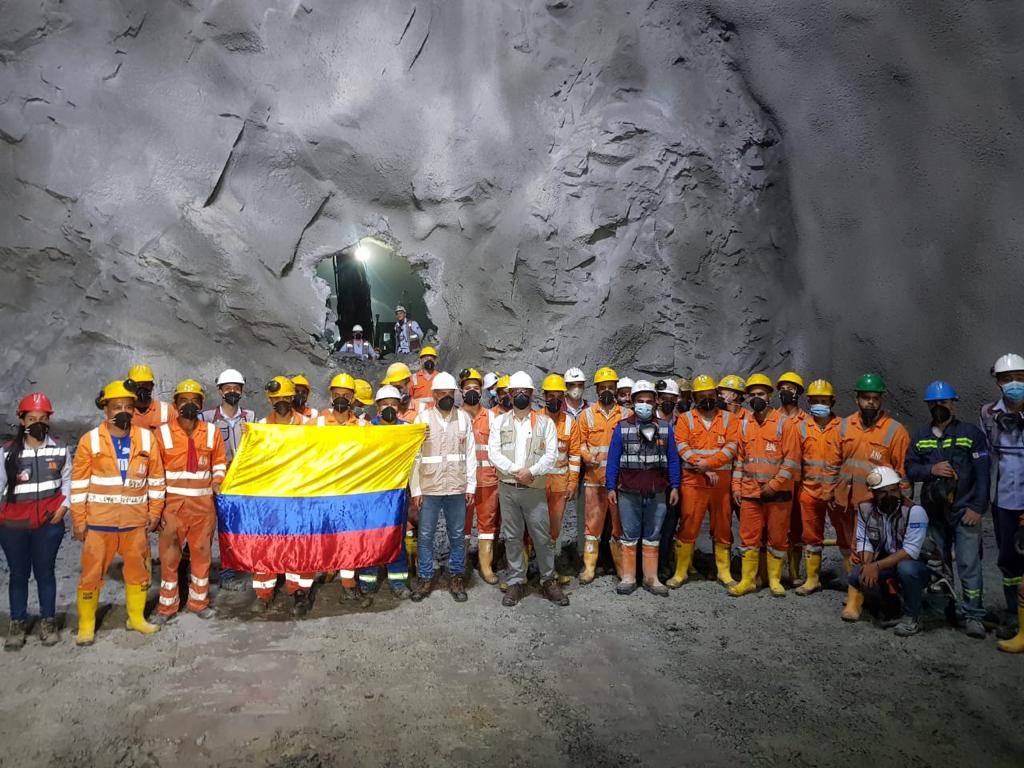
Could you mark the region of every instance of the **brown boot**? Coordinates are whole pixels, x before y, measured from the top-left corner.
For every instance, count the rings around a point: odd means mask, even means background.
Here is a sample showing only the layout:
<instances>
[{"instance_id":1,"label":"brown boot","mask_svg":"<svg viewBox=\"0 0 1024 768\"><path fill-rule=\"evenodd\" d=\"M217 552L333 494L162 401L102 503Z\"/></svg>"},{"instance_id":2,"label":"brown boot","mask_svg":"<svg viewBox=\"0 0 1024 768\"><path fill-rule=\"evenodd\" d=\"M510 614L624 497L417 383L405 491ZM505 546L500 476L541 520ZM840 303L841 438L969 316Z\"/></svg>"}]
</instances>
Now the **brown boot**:
<instances>
[{"instance_id":1,"label":"brown boot","mask_svg":"<svg viewBox=\"0 0 1024 768\"><path fill-rule=\"evenodd\" d=\"M541 583L541 594L550 601L560 606L569 606L569 599L564 593L558 584L556 579L551 579Z\"/></svg>"},{"instance_id":2,"label":"brown boot","mask_svg":"<svg viewBox=\"0 0 1024 768\"><path fill-rule=\"evenodd\" d=\"M502 605L506 607L514 607L521 601L525 593L524 585L519 583L509 585L502 598Z\"/></svg>"},{"instance_id":3,"label":"brown boot","mask_svg":"<svg viewBox=\"0 0 1024 768\"><path fill-rule=\"evenodd\" d=\"M449 580L449 591L456 602L465 602L469 599L465 589L464 578L462 574L452 574Z\"/></svg>"},{"instance_id":4,"label":"brown boot","mask_svg":"<svg viewBox=\"0 0 1024 768\"><path fill-rule=\"evenodd\" d=\"M670 594L668 588L660 582L657 574L659 549L657 545L650 545L644 544L642 548L643 583L644 589L653 594L659 596L666 597Z\"/></svg>"},{"instance_id":5,"label":"brown boot","mask_svg":"<svg viewBox=\"0 0 1024 768\"><path fill-rule=\"evenodd\" d=\"M420 602L431 594L433 587L433 579L426 579L416 578L410 596L410 600L414 602Z\"/></svg>"}]
</instances>

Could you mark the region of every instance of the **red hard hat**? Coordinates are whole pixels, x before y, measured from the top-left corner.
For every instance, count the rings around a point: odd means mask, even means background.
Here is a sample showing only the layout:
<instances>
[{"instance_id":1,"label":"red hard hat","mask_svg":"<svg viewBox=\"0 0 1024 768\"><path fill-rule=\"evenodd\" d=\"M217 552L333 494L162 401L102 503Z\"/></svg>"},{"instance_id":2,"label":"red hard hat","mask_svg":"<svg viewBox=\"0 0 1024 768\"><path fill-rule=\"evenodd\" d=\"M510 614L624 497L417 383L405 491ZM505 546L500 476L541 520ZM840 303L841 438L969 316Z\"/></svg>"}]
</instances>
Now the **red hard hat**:
<instances>
[{"instance_id":1,"label":"red hard hat","mask_svg":"<svg viewBox=\"0 0 1024 768\"><path fill-rule=\"evenodd\" d=\"M40 391L26 395L20 402L17 411L20 414L32 411L41 411L49 414L53 414L53 407L48 397Z\"/></svg>"}]
</instances>

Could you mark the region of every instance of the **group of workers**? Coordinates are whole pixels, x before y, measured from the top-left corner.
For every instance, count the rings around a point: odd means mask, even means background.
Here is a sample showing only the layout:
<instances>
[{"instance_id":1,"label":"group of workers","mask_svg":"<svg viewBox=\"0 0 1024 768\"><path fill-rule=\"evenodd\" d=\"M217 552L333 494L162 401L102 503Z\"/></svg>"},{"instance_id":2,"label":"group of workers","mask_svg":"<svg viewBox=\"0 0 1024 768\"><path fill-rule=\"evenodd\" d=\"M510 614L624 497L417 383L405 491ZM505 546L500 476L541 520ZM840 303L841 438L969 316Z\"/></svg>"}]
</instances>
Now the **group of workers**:
<instances>
[{"instance_id":1,"label":"group of workers","mask_svg":"<svg viewBox=\"0 0 1024 768\"><path fill-rule=\"evenodd\" d=\"M618 594L629 595L639 587L662 597L692 580L695 545L707 516L718 582L737 598L767 587L774 596L819 592L826 517L832 522L848 588L842 620L858 621L868 600L883 625L906 637L921 630L922 597L935 578L955 567L962 591L955 615L969 637L985 638L981 561L981 520L991 509L1007 610L996 630L1001 651L1024 653L1024 357L1003 354L990 369L1001 397L982 407L979 426L957 417L958 393L946 381L931 382L923 396L930 417L913 436L884 409L886 387L880 375L866 372L855 382L856 412L839 417L833 384L787 372L774 379L763 373L634 381L602 366L590 382L579 367L546 376L538 388L528 373L438 372L435 347L420 350L419 371L393 362L375 394L369 382L341 372L329 380L329 406L320 412L308 403L313 388L305 376L276 376L264 386L270 409L260 424L375 427L416 423L428 426L408 488L406 545L394 562L338 573L345 600L370 600L383 567L392 593L419 603L436 588L434 539L443 516L448 539L448 590L455 601L466 602L466 560L475 523L479 577L503 590L502 605L514 606L525 597L532 554L542 597L565 607L571 575L555 571L567 509L583 522L581 586L595 582L602 537L608 535ZM241 407L246 381L237 370L226 370L215 380L221 402L208 410L203 386L191 379L177 384L170 403L155 400L153 370L136 364L125 379L111 381L95 399L104 419L81 438L73 455L48 433L53 406L43 393L30 393L18 405L18 435L2 449L0 540L10 568L11 625L4 647L13 651L25 645L29 573L39 586L41 644L56 644L54 563L70 510L73 535L82 542L77 644L92 644L103 577L116 554L123 559L128 629L151 634L183 609L206 619L214 615L209 592L216 495L255 412ZM296 616L309 611L314 583L336 575L254 573L254 613L268 610L282 581ZM160 585L157 609L148 620L144 614L151 570L149 534L159 533ZM508 566L501 579L495 569L495 542L501 536ZM732 573L733 519L738 516L739 579ZM188 548L189 582L178 585L183 549ZM913 502L913 483L921 483L920 503ZM593 404L583 395L589 382L595 388Z\"/></svg>"}]
</instances>

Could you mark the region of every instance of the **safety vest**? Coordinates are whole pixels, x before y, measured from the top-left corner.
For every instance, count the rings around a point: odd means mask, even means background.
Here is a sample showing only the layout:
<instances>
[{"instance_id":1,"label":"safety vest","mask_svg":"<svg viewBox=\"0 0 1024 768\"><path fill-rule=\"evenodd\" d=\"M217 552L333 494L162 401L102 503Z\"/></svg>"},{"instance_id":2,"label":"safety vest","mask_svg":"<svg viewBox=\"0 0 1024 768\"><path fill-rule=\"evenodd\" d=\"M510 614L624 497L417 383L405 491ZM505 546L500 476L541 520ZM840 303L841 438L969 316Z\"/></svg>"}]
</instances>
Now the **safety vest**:
<instances>
[{"instance_id":1,"label":"safety vest","mask_svg":"<svg viewBox=\"0 0 1024 768\"><path fill-rule=\"evenodd\" d=\"M696 470L695 463L705 457L714 456L720 453L726 456L728 461L721 466L717 467L715 471L732 471L734 467L732 461L735 457L738 446L735 442L726 442L723 437L727 434L732 414L727 410L717 410L715 418L721 413L723 440L722 445L712 448L692 448L688 442L684 443L677 441L677 450L683 463L683 469ZM693 435L695 429L701 430L701 434L710 434L711 428L705 425L703 418L691 411L684 412L680 417L686 420L690 435ZM711 425L714 426L714 418Z\"/></svg>"},{"instance_id":2,"label":"safety vest","mask_svg":"<svg viewBox=\"0 0 1024 768\"><path fill-rule=\"evenodd\" d=\"M299 413L293 410L290 419L287 423L282 424L276 421L268 421L271 415L277 418L276 413L272 411L270 415L259 420L259 424L286 425L305 425L311 420Z\"/></svg>"},{"instance_id":3,"label":"safety vest","mask_svg":"<svg viewBox=\"0 0 1024 768\"><path fill-rule=\"evenodd\" d=\"M415 423L428 425L427 436L422 445L419 460L418 477L420 494L429 495L444 495L465 494L468 486L467 467L467 447L473 431L472 421L462 409L453 409L454 417L444 418L439 409L429 409L416 418Z\"/></svg>"},{"instance_id":4,"label":"safety vest","mask_svg":"<svg viewBox=\"0 0 1024 768\"><path fill-rule=\"evenodd\" d=\"M862 502L858 508L858 514L864 526L866 536L878 558L884 555L892 554L902 548L909 522L911 507L905 503L902 504L898 515L893 524L894 547L891 552L887 551L885 539L886 521L885 516L878 510L873 502Z\"/></svg>"},{"instance_id":5,"label":"safety vest","mask_svg":"<svg viewBox=\"0 0 1024 768\"><path fill-rule=\"evenodd\" d=\"M235 418L229 420L222 412L220 406L216 408L207 410L202 412L200 418L206 422L215 424L220 431L225 446L228 464L230 464L241 441L241 424L257 421L254 411L241 408L237 410Z\"/></svg>"},{"instance_id":6,"label":"safety vest","mask_svg":"<svg viewBox=\"0 0 1024 768\"><path fill-rule=\"evenodd\" d=\"M667 449L670 425L665 419L654 419L643 426L656 426L656 433L653 440L647 440L641 432L641 426L637 424L634 416L630 415L619 422L622 445L622 451L619 462L620 470L640 471L638 470L668 469Z\"/></svg>"},{"instance_id":7,"label":"safety vest","mask_svg":"<svg viewBox=\"0 0 1024 768\"><path fill-rule=\"evenodd\" d=\"M360 424L360 420L351 411L347 411L344 417L346 421L340 421L337 413L332 409L328 411L325 411L315 419L315 426L337 425L344 426L353 426L366 425L366 423Z\"/></svg>"},{"instance_id":8,"label":"safety vest","mask_svg":"<svg viewBox=\"0 0 1024 768\"><path fill-rule=\"evenodd\" d=\"M980 420L982 429L986 434L993 458L990 462L990 486L989 490L990 502L998 504L998 489L1001 466L1003 462L1019 462L1024 461L1024 447L1015 445L1003 444L1001 439L1004 431L998 420L999 414L1008 412L996 408L1001 405L1005 408L1003 401L999 400L982 406Z\"/></svg>"},{"instance_id":9,"label":"safety vest","mask_svg":"<svg viewBox=\"0 0 1024 768\"><path fill-rule=\"evenodd\" d=\"M223 443L219 438L218 430L212 425L199 421L191 438L197 454L197 470L187 471L189 436L182 430L167 424L161 426L158 432L162 447L167 496L194 497L208 497L213 495L212 484L214 480L222 480L226 472L226 460ZM175 445L176 435L179 441Z\"/></svg>"},{"instance_id":10,"label":"safety vest","mask_svg":"<svg viewBox=\"0 0 1024 768\"><path fill-rule=\"evenodd\" d=\"M473 418L473 426L477 464L477 487L496 485L498 481L496 471L489 459L488 448L489 434L496 417L490 409L480 408L476 417Z\"/></svg>"},{"instance_id":11,"label":"safety vest","mask_svg":"<svg viewBox=\"0 0 1024 768\"><path fill-rule=\"evenodd\" d=\"M773 413L768 416L764 425L760 424L752 417L743 421L740 426L741 440L740 460L733 473L733 488L750 497L759 492L762 484L777 480L776 485L783 486L775 490L791 491L795 480L799 477L800 464L798 459L785 455L787 447L795 448L799 457L799 446L796 442L795 432L786 432L786 420ZM764 434L764 428L769 426L769 419L776 419L774 433ZM786 446L786 440L792 440L793 446Z\"/></svg>"},{"instance_id":12,"label":"safety vest","mask_svg":"<svg viewBox=\"0 0 1024 768\"><path fill-rule=\"evenodd\" d=\"M585 485L595 485L603 487L604 483L610 441L616 425L623 417L623 409L616 404L606 416L598 403L583 411L580 422L586 426L581 435L581 454L590 456L590 460L599 463L599 467L585 469ZM599 410L600 424L596 415Z\"/></svg>"},{"instance_id":13,"label":"safety vest","mask_svg":"<svg viewBox=\"0 0 1024 768\"><path fill-rule=\"evenodd\" d=\"M830 497L837 482L841 463L839 448L838 425L840 421L837 417L833 417L823 430L811 419L801 420L799 426L802 454L802 489L815 498L825 499Z\"/></svg>"},{"instance_id":14,"label":"safety vest","mask_svg":"<svg viewBox=\"0 0 1024 768\"><path fill-rule=\"evenodd\" d=\"M558 438L558 450L555 467L548 475L564 475L573 471L579 473L580 463L580 454L573 455L569 454L572 432L575 427L576 421L566 412L560 426L556 420L555 422Z\"/></svg>"},{"instance_id":15,"label":"safety vest","mask_svg":"<svg viewBox=\"0 0 1024 768\"><path fill-rule=\"evenodd\" d=\"M431 388L431 383L436 375L436 371L429 375L424 371L417 371L412 374L409 390L411 397L419 402L433 402L433 398Z\"/></svg>"},{"instance_id":16,"label":"safety vest","mask_svg":"<svg viewBox=\"0 0 1024 768\"><path fill-rule=\"evenodd\" d=\"M152 400L145 414L136 410L132 413L132 420L133 426L137 426L143 428L153 430L177 417L177 412L175 408L168 403L156 400Z\"/></svg>"},{"instance_id":17,"label":"safety vest","mask_svg":"<svg viewBox=\"0 0 1024 768\"><path fill-rule=\"evenodd\" d=\"M533 466L542 459L546 451L546 445L542 420L550 421L549 417L537 411L530 411L531 435L527 445L527 453L523 464L525 468ZM496 423L499 430L499 451L510 462L515 463L516 435L514 424L514 412L508 412L499 417ZM544 488L546 484L546 476L540 476L535 478L530 488ZM498 476L503 482L512 483L517 482L512 475L498 470ZM538 423L542 425L538 430Z\"/></svg>"},{"instance_id":18,"label":"safety vest","mask_svg":"<svg viewBox=\"0 0 1024 768\"><path fill-rule=\"evenodd\" d=\"M878 466L889 465L902 475L905 458L905 449L896 452L892 447L896 435L903 429L901 423L884 413L878 419L887 418L889 422L879 442L867 441L872 447L871 452L864 456L864 443L856 444L857 452L846 455L839 471L838 483L842 488L837 487L836 502L843 506L858 505L871 495L865 484L867 475ZM859 427L860 433L865 436L877 426L877 422L868 430L858 423L853 425L850 417L844 417L840 423L839 430L839 440L841 453L848 453L844 441L849 437L855 439L853 429Z\"/></svg>"},{"instance_id":19,"label":"safety vest","mask_svg":"<svg viewBox=\"0 0 1024 768\"><path fill-rule=\"evenodd\" d=\"M61 488L64 469L69 459L67 447L59 444L51 438L47 437L42 447L35 449L25 445L15 460L17 471L14 477L7 477L8 487L5 502L0 510L0 526L36 529L48 521L49 515L61 507L66 501ZM15 446L13 442L6 445L0 455L0 461L6 462L8 456Z\"/></svg>"}]
</instances>

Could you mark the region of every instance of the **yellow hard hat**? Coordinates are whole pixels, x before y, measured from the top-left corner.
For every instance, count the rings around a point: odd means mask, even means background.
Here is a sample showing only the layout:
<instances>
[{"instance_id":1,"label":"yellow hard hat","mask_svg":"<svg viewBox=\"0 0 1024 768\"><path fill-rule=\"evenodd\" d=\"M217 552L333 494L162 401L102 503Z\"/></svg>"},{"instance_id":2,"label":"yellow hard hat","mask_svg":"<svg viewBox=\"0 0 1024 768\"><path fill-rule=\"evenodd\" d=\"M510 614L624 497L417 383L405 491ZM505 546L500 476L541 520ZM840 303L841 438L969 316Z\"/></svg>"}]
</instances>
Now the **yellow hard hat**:
<instances>
[{"instance_id":1,"label":"yellow hard hat","mask_svg":"<svg viewBox=\"0 0 1024 768\"><path fill-rule=\"evenodd\" d=\"M371 386L368 381L361 379L356 379L354 383L355 385L355 399L361 404L365 406L373 405L374 401L374 395Z\"/></svg>"},{"instance_id":2,"label":"yellow hard hat","mask_svg":"<svg viewBox=\"0 0 1024 768\"><path fill-rule=\"evenodd\" d=\"M435 348L431 346L424 346L420 352L420 357L429 356L433 356L437 358L438 354Z\"/></svg>"},{"instance_id":3,"label":"yellow hard hat","mask_svg":"<svg viewBox=\"0 0 1024 768\"><path fill-rule=\"evenodd\" d=\"M507 389L509 385L510 375L502 375L498 380L495 385L495 389Z\"/></svg>"},{"instance_id":4,"label":"yellow hard hat","mask_svg":"<svg viewBox=\"0 0 1024 768\"><path fill-rule=\"evenodd\" d=\"M676 380L680 392L688 392L692 391L692 386L690 380L684 378L680 378Z\"/></svg>"},{"instance_id":5,"label":"yellow hard hat","mask_svg":"<svg viewBox=\"0 0 1024 768\"><path fill-rule=\"evenodd\" d=\"M406 364L399 362L395 362L388 366L385 378L380 382L384 385L393 384L411 378L411 372L409 368Z\"/></svg>"},{"instance_id":6,"label":"yellow hard hat","mask_svg":"<svg viewBox=\"0 0 1024 768\"><path fill-rule=\"evenodd\" d=\"M602 367L596 371L594 378L594 384L598 384L606 382L617 382L619 377L615 370L609 367Z\"/></svg>"},{"instance_id":7,"label":"yellow hard hat","mask_svg":"<svg viewBox=\"0 0 1024 768\"><path fill-rule=\"evenodd\" d=\"M267 393L268 399L272 397L294 397L295 393L295 389L294 380L283 376L276 376L263 387Z\"/></svg>"},{"instance_id":8,"label":"yellow hard hat","mask_svg":"<svg viewBox=\"0 0 1024 768\"><path fill-rule=\"evenodd\" d=\"M804 382L801 376L794 372L790 371L784 373L777 379L776 386L786 382L794 384L802 391L803 391L805 387Z\"/></svg>"},{"instance_id":9,"label":"yellow hard hat","mask_svg":"<svg viewBox=\"0 0 1024 768\"><path fill-rule=\"evenodd\" d=\"M712 391L716 390L716 384L714 379L711 375L703 374L697 376L693 379L691 392L695 393L699 392Z\"/></svg>"},{"instance_id":10,"label":"yellow hard hat","mask_svg":"<svg viewBox=\"0 0 1024 768\"><path fill-rule=\"evenodd\" d=\"M124 398L130 398L134 400L136 396L133 391L128 388L124 380L117 380L111 382L104 387L96 398L95 403L98 408L102 409L107 401L111 399Z\"/></svg>"},{"instance_id":11,"label":"yellow hard hat","mask_svg":"<svg viewBox=\"0 0 1024 768\"><path fill-rule=\"evenodd\" d=\"M483 376L474 368L470 367L462 370L459 375L459 380L460 386L466 381L475 379L482 383L483 383Z\"/></svg>"},{"instance_id":12,"label":"yellow hard hat","mask_svg":"<svg viewBox=\"0 0 1024 768\"><path fill-rule=\"evenodd\" d=\"M766 375L762 373L754 373L746 380L745 389L749 390L750 387L758 385L765 386L774 391L774 386L770 378Z\"/></svg>"},{"instance_id":13,"label":"yellow hard hat","mask_svg":"<svg viewBox=\"0 0 1024 768\"><path fill-rule=\"evenodd\" d=\"M300 374L291 378L291 381L294 386L305 386L306 388L311 390L312 388L308 379L304 375Z\"/></svg>"},{"instance_id":14,"label":"yellow hard hat","mask_svg":"<svg viewBox=\"0 0 1024 768\"><path fill-rule=\"evenodd\" d=\"M198 381L191 379L187 379L180 382L174 390L173 395L175 398L181 394L197 394L205 400L205 391Z\"/></svg>"},{"instance_id":15,"label":"yellow hard hat","mask_svg":"<svg viewBox=\"0 0 1024 768\"><path fill-rule=\"evenodd\" d=\"M834 395L833 385L828 381L823 379L818 379L811 382L807 390L807 396L824 396L833 397Z\"/></svg>"},{"instance_id":16,"label":"yellow hard hat","mask_svg":"<svg viewBox=\"0 0 1024 768\"><path fill-rule=\"evenodd\" d=\"M720 380L717 386L721 388L733 390L739 392L743 392L745 389L745 384L743 378L735 374L728 374Z\"/></svg>"},{"instance_id":17,"label":"yellow hard hat","mask_svg":"<svg viewBox=\"0 0 1024 768\"><path fill-rule=\"evenodd\" d=\"M132 381L138 383L146 382L151 384L155 381L152 369L149 365L143 364L136 364L131 367L127 377Z\"/></svg>"},{"instance_id":18,"label":"yellow hard hat","mask_svg":"<svg viewBox=\"0 0 1024 768\"><path fill-rule=\"evenodd\" d=\"M567 392L566 384L563 377L555 372L547 376L543 381L541 389L545 391Z\"/></svg>"},{"instance_id":19,"label":"yellow hard hat","mask_svg":"<svg viewBox=\"0 0 1024 768\"><path fill-rule=\"evenodd\" d=\"M329 384L329 389L338 388L342 388L349 389L354 391L356 383L354 378L350 374L342 372L335 375L331 380Z\"/></svg>"}]
</instances>

